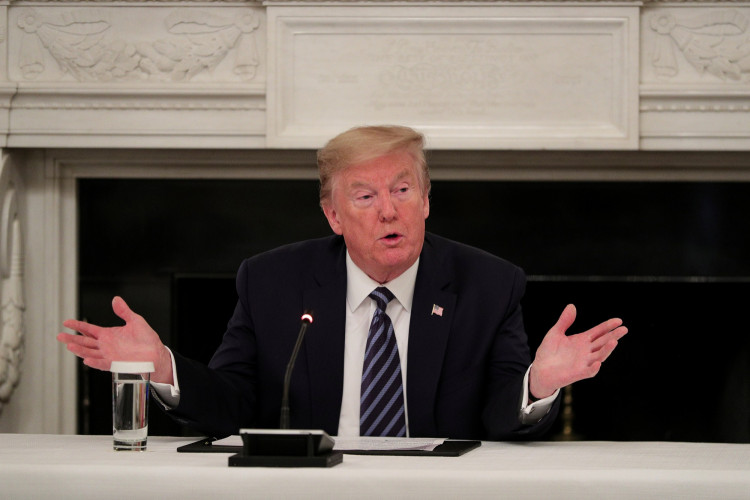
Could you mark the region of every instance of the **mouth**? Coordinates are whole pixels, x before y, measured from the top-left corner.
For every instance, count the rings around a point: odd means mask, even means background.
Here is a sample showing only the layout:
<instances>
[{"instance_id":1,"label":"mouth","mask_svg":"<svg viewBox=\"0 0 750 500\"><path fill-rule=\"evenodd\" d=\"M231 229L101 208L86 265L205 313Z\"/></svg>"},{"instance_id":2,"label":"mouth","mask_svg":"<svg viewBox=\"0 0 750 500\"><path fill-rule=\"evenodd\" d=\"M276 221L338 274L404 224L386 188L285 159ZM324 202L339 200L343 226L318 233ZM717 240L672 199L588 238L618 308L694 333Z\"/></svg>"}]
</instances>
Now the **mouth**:
<instances>
[{"instance_id":1,"label":"mouth","mask_svg":"<svg viewBox=\"0 0 750 500\"><path fill-rule=\"evenodd\" d=\"M403 237L401 234L397 233L389 233L380 238L382 242L383 241L387 244L393 244L399 242Z\"/></svg>"}]
</instances>

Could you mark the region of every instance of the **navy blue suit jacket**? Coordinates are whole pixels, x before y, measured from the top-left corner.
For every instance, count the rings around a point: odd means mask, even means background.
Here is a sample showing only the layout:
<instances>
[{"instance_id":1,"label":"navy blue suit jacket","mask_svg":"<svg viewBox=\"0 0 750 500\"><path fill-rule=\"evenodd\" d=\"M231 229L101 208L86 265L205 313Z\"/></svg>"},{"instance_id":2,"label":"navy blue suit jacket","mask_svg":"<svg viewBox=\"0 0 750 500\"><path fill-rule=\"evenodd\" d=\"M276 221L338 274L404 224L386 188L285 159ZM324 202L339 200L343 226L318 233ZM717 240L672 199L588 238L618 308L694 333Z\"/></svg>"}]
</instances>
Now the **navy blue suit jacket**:
<instances>
[{"instance_id":1,"label":"navy blue suit jacket","mask_svg":"<svg viewBox=\"0 0 750 500\"><path fill-rule=\"evenodd\" d=\"M334 436L337 432L342 399L345 333L346 272L344 239L338 235L289 245L244 260L237 274L238 303L223 340L207 367L174 353L181 394L179 406L169 413L210 435L236 434L241 427L278 428L284 373L299 331L301 313L308 308L315 312L315 321L308 329L291 379L290 400L292 428L322 429ZM410 436L502 440L534 437L550 427L559 404L536 425L521 425L518 414L524 375L531 361L519 303L526 287L523 270L486 252L427 233L421 254L410 321L406 392ZM443 308L442 315L432 314L433 304Z\"/></svg>"}]
</instances>

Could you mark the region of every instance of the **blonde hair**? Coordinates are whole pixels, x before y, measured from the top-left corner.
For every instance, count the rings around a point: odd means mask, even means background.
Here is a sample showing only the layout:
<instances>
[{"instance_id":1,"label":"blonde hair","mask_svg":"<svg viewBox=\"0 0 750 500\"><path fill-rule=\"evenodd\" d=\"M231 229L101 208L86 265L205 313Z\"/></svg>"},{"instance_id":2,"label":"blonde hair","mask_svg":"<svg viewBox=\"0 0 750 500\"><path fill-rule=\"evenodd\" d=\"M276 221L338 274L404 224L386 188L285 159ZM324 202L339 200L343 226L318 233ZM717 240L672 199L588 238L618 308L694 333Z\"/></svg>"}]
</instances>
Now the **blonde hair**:
<instances>
[{"instance_id":1,"label":"blonde hair","mask_svg":"<svg viewBox=\"0 0 750 500\"><path fill-rule=\"evenodd\" d=\"M320 200L321 206L330 199L332 188L332 180L336 173L352 165L360 163L392 153L404 151L412 155L416 164L421 171L420 182L423 194L428 194L430 190L430 178L424 151L424 135L409 127L388 125L386 126L365 126L352 128L331 139L317 154L317 160L320 184Z\"/></svg>"}]
</instances>

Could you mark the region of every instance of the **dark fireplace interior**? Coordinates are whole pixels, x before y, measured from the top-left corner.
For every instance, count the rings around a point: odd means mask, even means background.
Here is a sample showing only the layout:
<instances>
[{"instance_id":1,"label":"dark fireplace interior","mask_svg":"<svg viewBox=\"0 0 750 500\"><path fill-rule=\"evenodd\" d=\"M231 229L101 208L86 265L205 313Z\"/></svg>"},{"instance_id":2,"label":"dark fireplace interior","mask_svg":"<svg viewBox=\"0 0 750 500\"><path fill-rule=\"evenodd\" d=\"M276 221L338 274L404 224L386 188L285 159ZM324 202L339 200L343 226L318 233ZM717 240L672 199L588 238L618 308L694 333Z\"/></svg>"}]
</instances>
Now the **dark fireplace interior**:
<instances>
[{"instance_id":1,"label":"dark fireplace interior","mask_svg":"<svg viewBox=\"0 0 750 500\"><path fill-rule=\"evenodd\" d=\"M738 182L613 182L445 181L434 181L428 230L484 249L524 267L529 279L523 307L532 352L567 303L575 303L580 313L571 333L582 331L612 316L622 317L631 331L595 378L573 385L571 406L574 438L592 440L750 442L750 339L745 326L745 309L750 298L750 184ZM79 181L80 317L104 325L120 324L110 309L111 297L119 295L148 320L168 345L188 356L207 362L219 342L236 300L233 276L243 258L288 242L331 234L318 205L316 180L213 180L83 179ZM80 367L79 433L103 434L111 433L110 376ZM152 406L149 431L153 435L193 435ZM560 438L563 423L561 417L548 439Z\"/></svg>"}]
</instances>

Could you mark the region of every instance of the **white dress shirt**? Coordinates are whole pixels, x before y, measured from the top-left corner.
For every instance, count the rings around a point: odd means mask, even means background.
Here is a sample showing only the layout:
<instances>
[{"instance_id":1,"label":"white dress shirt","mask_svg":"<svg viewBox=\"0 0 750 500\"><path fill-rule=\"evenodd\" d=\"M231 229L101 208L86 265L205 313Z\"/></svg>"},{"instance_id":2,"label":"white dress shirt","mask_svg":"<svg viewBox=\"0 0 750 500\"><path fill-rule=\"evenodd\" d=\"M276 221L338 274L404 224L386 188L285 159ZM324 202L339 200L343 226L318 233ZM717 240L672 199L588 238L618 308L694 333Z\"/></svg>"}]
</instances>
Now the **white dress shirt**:
<instances>
[{"instance_id":1,"label":"white dress shirt","mask_svg":"<svg viewBox=\"0 0 750 500\"><path fill-rule=\"evenodd\" d=\"M406 394L408 339L411 310L419 259L408 269L397 278L383 285L373 280L354 264L347 250L346 260L347 272L347 295L344 366L344 385L338 435L350 437L359 435L361 381L369 327L376 309L376 302L369 298L369 294L378 286L386 286L393 294L395 298L388 303L386 311L393 324L400 360L403 386ZM409 436L408 415L408 408L405 400L405 409L407 436Z\"/></svg>"}]
</instances>

